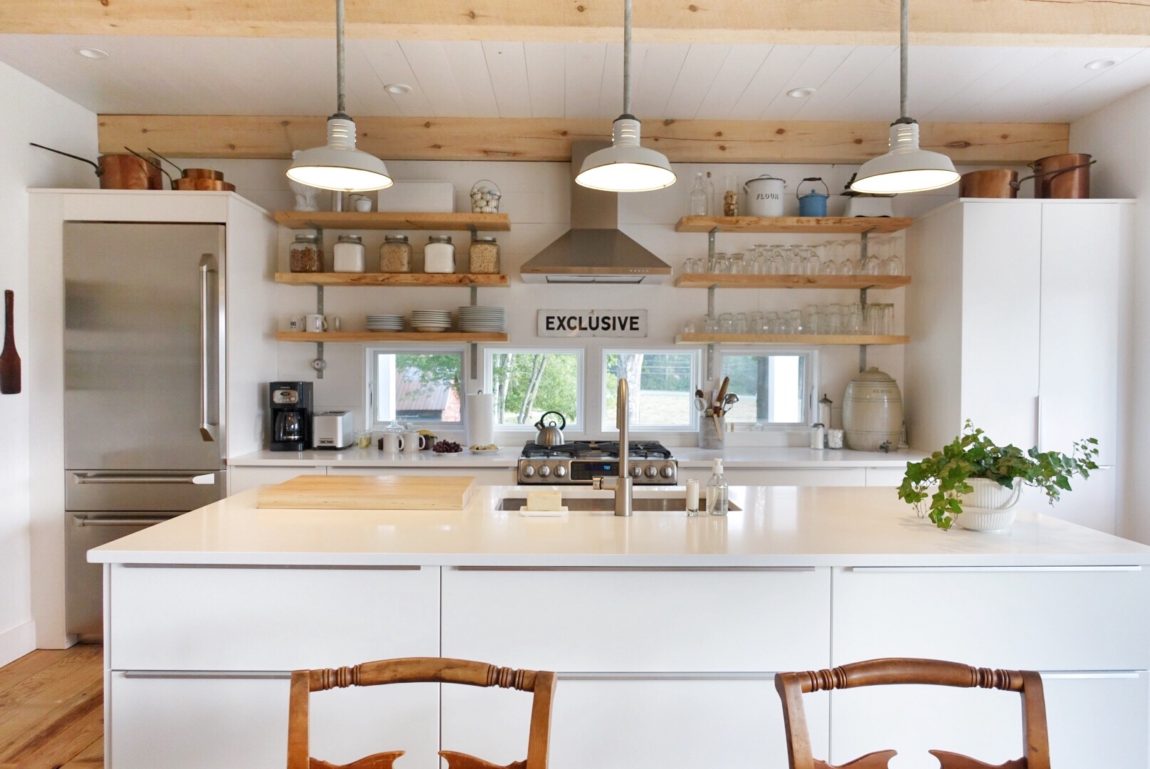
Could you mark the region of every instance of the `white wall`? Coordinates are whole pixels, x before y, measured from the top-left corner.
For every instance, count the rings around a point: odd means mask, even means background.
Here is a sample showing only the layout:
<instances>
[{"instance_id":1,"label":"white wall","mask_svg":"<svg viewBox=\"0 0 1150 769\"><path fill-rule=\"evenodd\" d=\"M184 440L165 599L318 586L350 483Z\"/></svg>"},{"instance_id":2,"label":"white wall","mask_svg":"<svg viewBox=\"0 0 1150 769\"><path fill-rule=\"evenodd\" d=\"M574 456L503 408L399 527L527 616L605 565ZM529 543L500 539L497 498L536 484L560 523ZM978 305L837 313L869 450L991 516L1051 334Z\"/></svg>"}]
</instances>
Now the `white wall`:
<instances>
[{"instance_id":1,"label":"white wall","mask_svg":"<svg viewBox=\"0 0 1150 769\"><path fill-rule=\"evenodd\" d=\"M34 649L34 629L30 612L32 586L30 555L30 443L36 436L30 429L28 371L37 351L29 348L29 324L36 321L36 307L28 306L28 209L26 189L30 187L97 187L94 171L90 166L28 146L33 141L93 159L97 156L97 116L0 62L0 92L5 96L0 118L0 152L4 158L0 171L0 288L15 291L15 323L17 348L23 360L24 386L22 394L0 396L0 592L0 666Z\"/></svg>"},{"instance_id":2,"label":"white wall","mask_svg":"<svg viewBox=\"0 0 1150 769\"><path fill-rule=\"evenodd\" d=\"M1150 350L1146 345L1150 332L1150 311L1144 299L1150 295L1150 267L1143 258L1150 250L1150 140L1146 133L1150 122L1150 91L1148 87L1072 124L1070 138L1070 152L1091 154L1098 162L1091 171L1091 197L1136 198L1134 278L1131 332L1126 339L1131 370L1119 372L1119 381L1125 383L1124 408L1120 426L1124 431L1122 456L1125 460L1119 465L1118 534L1150 544L1150 476L1140 470L1150 462L1150 411L1144 395L1150 391Z\"/></svg>"}]
</instances>

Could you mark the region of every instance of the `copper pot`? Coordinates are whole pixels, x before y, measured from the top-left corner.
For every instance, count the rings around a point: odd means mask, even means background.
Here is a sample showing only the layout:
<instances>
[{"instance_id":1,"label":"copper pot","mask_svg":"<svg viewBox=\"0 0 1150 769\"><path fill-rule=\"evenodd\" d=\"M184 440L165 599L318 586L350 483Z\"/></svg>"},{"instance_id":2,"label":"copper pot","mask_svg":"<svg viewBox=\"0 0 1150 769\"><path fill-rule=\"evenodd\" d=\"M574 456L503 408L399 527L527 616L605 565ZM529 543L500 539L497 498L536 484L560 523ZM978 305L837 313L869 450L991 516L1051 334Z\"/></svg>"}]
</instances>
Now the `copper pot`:
<instances>
[{"instance_id":1,"label":"copper pot","mask_svg":"<svg viewBox=\"0 0 1150 769\"><path fill-rule=\"evenodd\" d=\"M194 179L209 179L223 182L224 176L223 172L211 169L201 168L184 168L181 175L185 178Z\"/></svg>"},{"instance_id":2,"label":"copper pot","mask_svg":"<svg viewBox=\"0 0 1150 769\"><path fill-rule=\"evenodd\" d=\"M185 191L191 190L206 191L234 191L235 187L232 183L226 182L221 179L186 177L182 177L174 180L175 189Z\"/></svg>"},{"instance_id":3,"label":"copper pot","mask_svg":"<svg viewBox=\"0 0 1150 769\"><path fill-rule=\"evenodd\" d=\"M145 158L132 154L109 154L100 156L98 162L32 142L32 146L81 161L94 167L101 189L134 189L143 190L152 189L157 190L163 188L161 171L158 165Z\"/></svg>"},{"instance_id":4,"label":"copper pot","mask_svg":"<svg viewBox=\"0 0 1150 769\"><path fill-rule=\"evenodd\" d=\"M985 198L1016 198L1020 184L1017 172L1011 169L991 169L965 173L960 178L960 197Z\"/></svg>"},{"instance_id":5,"label":"copper pot","mask_svg":"<svg viewBox=\"0 0 1150 769\"><path fill-rule=\"evenodd\" d=\"M1029 165L1035 171L1035 198L1066 198L1070 199L1089 198L1089 167L1095 163L1089 154L1064 154L1042 158Z\"/></svg>"}]
</instances>

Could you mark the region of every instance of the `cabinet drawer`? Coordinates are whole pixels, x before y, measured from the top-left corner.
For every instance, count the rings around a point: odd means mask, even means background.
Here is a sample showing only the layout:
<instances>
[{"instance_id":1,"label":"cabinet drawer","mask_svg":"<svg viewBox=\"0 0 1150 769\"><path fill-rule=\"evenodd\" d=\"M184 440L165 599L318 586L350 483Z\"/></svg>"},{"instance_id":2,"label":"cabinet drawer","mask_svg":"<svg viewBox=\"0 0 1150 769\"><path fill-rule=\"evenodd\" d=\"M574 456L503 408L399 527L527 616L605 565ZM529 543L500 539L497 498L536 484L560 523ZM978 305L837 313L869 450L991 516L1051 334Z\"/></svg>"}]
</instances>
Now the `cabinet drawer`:
<instances>
[{"instance_id":1,"label":"cabinet drawer","mask_svg":"<svg viewBox=\"0 0 1150 769\"><path fill-rule=\"evenodd\" d=\"M143 567L116 565L110 570L110 662L112 669L161 670L286 670L347 665L389 657L439 655L438 569Z\"/></svg>"},{"instance_id":2,"label":"cabinet drawer","mask_svg":"<svg viewBox=\"0 0 1150 769\"><path fill-rule=\"evenodd\" d=\"M513 666L561 671L768 671L819 667L829 647L829 569L768 570L505 570L449 569L444 571L443 656L489 660Z\"/></svg>"},{"instance_id":3,"label":"cabinet drawer","mask_svg":"<svg viewBox=\"0 0 1150 769\"><path fill-rule=\"evenodd\" d=\"M1146 669L1150 664L1150 614L1144 609L1150 601L1150 571L1136 567L988 568L869 568L837 569L834 574L834 665L865 659L902 656L949 659L979 666L1044 670L1085 670Z\"/></svg>"},{"instance_id":4,"label":"cabinet drawer","mask_svg":"<svg viewBox=\"0 0 1150 769\"><path fill-rule=\"evenodd\" d=\"M106 763L109 769L282 769L286 763L289 680L286 673L274 678L242 677L205 673L188 676L121 673L111 673L107 695L107 709L116 716L111 719ZM404 749L410 766L437 766L439 693L437 684L407 684L399 686L340 689L312 694L309 708L311 752L315 757L344 763L381 750Z\"/></svg>"},{"instance_id":5,"label":"cabinet drawer","mask_svg":"<svg viewBox=\"0 0 1150 769\"><path fill-rule=\"evenodd\" d=\"M584 680L560 676L553 709L549 764L552 769L657 769L717 766L726 769L758 769L788 765L781 707L770 673L756 679L687 679L603 678ZM471 752L501 764L526 757L529 697L505 697L493 702L486 692L444 686L443 747ZM829 728L827 695L810 695L805 703L813 744L820 755L825 755Z\"/></svg>"}]
</instances>

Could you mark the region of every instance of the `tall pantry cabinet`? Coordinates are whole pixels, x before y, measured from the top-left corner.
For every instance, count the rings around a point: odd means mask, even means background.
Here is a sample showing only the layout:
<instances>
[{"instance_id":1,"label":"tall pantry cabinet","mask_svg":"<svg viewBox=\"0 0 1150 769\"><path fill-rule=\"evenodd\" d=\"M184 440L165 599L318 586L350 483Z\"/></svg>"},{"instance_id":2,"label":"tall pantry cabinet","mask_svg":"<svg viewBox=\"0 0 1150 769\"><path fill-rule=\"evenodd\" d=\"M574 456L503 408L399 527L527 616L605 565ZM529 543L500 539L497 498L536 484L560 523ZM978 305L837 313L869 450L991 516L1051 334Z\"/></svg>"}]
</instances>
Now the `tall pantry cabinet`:
<instances>
[{"instance_id":1,"label":"tall pantry cabinet","mask_svg":"<svg viewBox=\"0 0 1150 769\"><path fill-rule=\"evenodd\" d=\"M929 452L952 440L969 418L997 443L1069 452L1076 438L1095 437L1100 441L1099 469L1088 481L1072 480L1073 490L1051 509L1042 494L1027 488L1023 505L1114 534L1117 527L1116 504L1124 437L1119 418L1126 397L1134 205L1128 200L1048 200L961 199L929 212L911 227L908 238L908 270L916 276L916 289L908 294L907 321L911 339L906 360L907 421L912 446Z\"/></svg>"}]
</instances>

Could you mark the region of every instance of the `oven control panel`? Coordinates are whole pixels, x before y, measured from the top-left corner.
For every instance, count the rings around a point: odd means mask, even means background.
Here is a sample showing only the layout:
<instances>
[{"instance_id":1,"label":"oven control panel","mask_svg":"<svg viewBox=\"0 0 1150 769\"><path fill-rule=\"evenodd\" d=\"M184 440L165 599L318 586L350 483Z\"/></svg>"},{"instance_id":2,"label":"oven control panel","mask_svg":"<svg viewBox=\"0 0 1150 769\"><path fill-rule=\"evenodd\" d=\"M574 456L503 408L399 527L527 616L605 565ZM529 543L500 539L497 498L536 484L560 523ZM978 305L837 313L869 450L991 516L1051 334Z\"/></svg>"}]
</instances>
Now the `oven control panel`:
<instances>
[{"instance_id":1,"label":"oven control panel","mask_svg":"<svg viewBox=\"0 0 1150 769\"><path fill-rule=\"evenodd\" d=\"M619 460L613 459L525 458L521 458L518 463L518 484L579 484L590 485L594 477L618 477ZM629 472L635 485L675 485L677 481L677 461L670 459L644 459L632 458L629 462Z\"/></svg>"}]
</instances>

